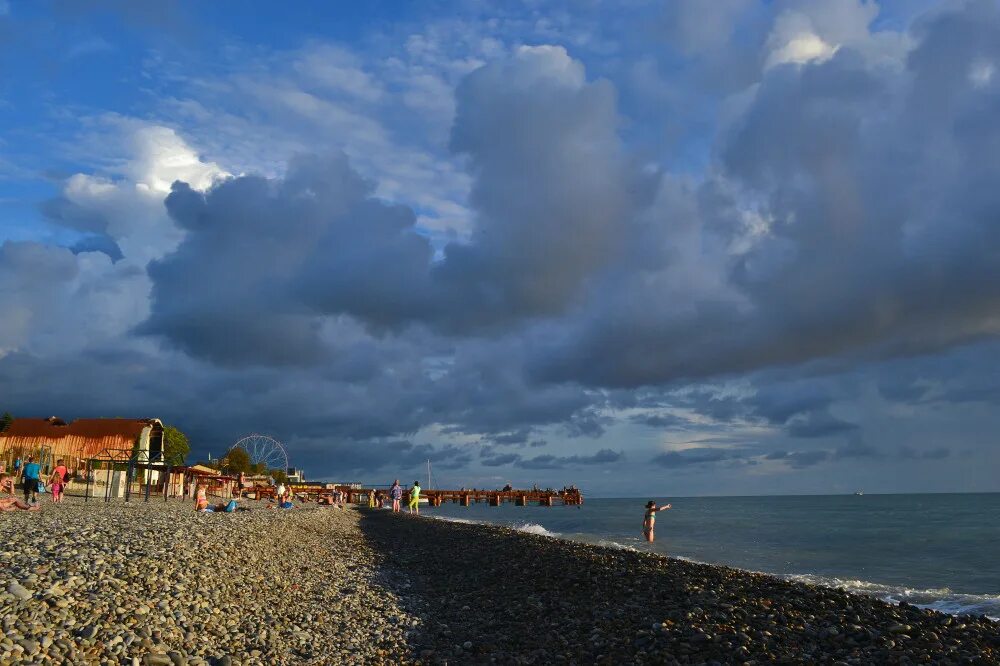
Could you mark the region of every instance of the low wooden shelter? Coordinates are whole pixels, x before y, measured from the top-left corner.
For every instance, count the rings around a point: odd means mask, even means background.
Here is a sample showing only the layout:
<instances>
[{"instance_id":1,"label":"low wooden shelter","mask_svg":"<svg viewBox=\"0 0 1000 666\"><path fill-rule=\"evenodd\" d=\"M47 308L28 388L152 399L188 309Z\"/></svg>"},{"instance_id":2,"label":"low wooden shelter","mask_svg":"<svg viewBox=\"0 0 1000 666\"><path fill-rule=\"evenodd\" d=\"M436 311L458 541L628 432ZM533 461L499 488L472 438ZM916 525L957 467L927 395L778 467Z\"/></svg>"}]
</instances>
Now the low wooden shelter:
<instances>
[{"instance_id":1,"label":"low wooden shelter","mask_svg":"<svg viewBox=\"0 0 1000 666\"><path fill-rule=\"evenodd\" d=\"M163 424L159 419L93 418L76 420L68 422L56 417L43 418L16 418L0 435L0 462L10 471L15 459L25 460L31 455L41 465L43 474L49 474L60 458L72 473L83 474L88 460L101 456L105 451L134 451L143 455L148 459L158 458L163 450Z\"/></svg>"}]
</instances>

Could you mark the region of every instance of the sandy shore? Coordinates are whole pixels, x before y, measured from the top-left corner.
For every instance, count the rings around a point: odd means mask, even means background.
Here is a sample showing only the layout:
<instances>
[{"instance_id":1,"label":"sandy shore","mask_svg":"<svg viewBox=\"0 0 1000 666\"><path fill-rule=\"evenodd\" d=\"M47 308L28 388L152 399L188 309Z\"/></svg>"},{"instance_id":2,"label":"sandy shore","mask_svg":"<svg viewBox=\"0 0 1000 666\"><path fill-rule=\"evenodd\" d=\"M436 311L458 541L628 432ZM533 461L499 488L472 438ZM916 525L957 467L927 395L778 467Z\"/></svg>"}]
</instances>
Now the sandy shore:
<instances>
[{"instance_id":1,"label":"sandy shore","mask_svg":"<svg viewBox=\"0 0 1000 666\"><path fill-rule=\"evenodd\" d=\"M388 513L315 507L277 513L250 502L250 513L195 515L191 503L46 504L42 513L0 513L0 663L215 664L367 664L416 662L462 664L797 663L1000 663L1000 626L983 618L957 618L727 568L693 564L652 555L594 547L492 527L395 516Z\"/></svg>"}]
</instances>

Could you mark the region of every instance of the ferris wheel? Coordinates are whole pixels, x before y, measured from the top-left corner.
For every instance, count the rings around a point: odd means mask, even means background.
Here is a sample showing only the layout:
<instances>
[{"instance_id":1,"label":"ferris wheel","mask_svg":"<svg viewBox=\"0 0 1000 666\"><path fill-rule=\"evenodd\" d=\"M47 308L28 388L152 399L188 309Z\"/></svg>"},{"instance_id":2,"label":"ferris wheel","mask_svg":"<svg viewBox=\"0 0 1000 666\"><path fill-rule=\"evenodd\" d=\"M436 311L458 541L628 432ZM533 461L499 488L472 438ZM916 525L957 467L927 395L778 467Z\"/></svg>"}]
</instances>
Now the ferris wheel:
<instances>
[{"instance_id":1,"label":"ferris wheel","mask_svg":"<svg viewBox=\"0 0 1000 666\"><path fill-rule=\"evenodd\" d=\"M267 470L278 469L285 473L289 466L287 453L284 447L278 440L266 435L253 433L243 437L233 444L232 448L238 447L246 451L253 465L263 464Z\"/></svg>"}]
</instances>

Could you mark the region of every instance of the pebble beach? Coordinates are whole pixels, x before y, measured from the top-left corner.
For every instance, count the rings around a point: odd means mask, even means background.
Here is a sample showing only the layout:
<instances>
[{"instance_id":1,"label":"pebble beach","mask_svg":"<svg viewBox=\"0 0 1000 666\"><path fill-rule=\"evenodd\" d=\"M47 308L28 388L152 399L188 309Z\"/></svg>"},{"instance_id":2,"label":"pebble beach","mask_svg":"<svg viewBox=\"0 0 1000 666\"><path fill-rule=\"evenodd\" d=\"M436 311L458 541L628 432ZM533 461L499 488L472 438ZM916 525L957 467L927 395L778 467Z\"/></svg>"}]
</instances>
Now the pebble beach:
<instances>
[{"instance_id":1,"label":"pebble beach","mask_svg":"<svg viewBox=\"0 0 1000 666\"><path fill-rule=\"evenodd\" d=\"M455 523L361 509L322 508L310 503L289 511L268 510L262 503L244 502L252 511L229 514L197 514L189 502L86 502L73 498L60 505L45 503L41 512L11 512L0 515L0 664L417 664L757 664L780 663L855 664L891 663L1000 664L1000 625L984 617L956 617L730 568L691 563L656 555L587 545L490 526Z\"/></svg>"}]
</instances>

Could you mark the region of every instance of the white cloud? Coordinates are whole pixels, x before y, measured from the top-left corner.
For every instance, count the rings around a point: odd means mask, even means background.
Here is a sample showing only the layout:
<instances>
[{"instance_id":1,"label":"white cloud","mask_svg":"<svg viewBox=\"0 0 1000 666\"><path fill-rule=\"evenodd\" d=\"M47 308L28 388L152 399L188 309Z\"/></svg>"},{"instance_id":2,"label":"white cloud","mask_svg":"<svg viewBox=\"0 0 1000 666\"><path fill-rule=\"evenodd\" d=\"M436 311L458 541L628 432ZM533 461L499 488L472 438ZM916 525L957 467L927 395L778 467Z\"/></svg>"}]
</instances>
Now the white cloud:
<instances>
[{"instance_id":1,"label":"white cloud","mask_svg":"<svg viewBox=\"0 0 1000 666\"><path fill-rule=\"evenodd\" d=\"M772 50L767 59L765 67L771 67L785 63L803 64L814 61L821 62L830 58L840 46L826 43L814 33L806 32L797 35L786 42L779 48Z\"/></svg>"},{"instance_id":2,"label":"white cloud","mask_svg":"<svg viewBox=\"0 0 1000 666\"><path fill-rule=\"evenodd\" d=\"M307 48L293 63L293 69L307 81L312 82L327 90L339 92L366 102L376 102L384 96L383 86L362 68L357 57L345 49L327 44L318 44Z\"/></svg>"},{"instance_id":3,"label":"white cloud","mask_svg":"<svg viewBox=\"0 0 1000 666\"><path fill-rule=\"evenodd\" d=\"M577 88L582 87L586 80L584 69L582 63L571 58L564 47L556 45L541 45L539 46L521 46L516 50L515 55L516 60L530 65L530 70L533 76L526 81L526 85L537 85L541 82L550 82Z\"/></svg>"},{"instance_id":4,"label":"white cloud","mask_svg":"<svg viewBox=\"0 0 1000 666\"><path fill-rule=\"evenodd\" d=\"M205 190L218 179L229 175L214 162L204 163L191 147L171 128L153 125L138 128L133 133L130 142L133 155L126 164L125 174L139 186L161 194L168 193L173 182L180 180L199 190Z\"/></svg>"},{"instance_id":5,"label":"white cloud","mask_svg":"<svg viewBox=\"0 0 1000 666\"><path fill-rule=\"evenodd\" d=\"M996 69L994 63L989 61L981 60L973 63L969 71L969 79L973 86L977 88L982 88L987 86L992 80Z\"/></svg>"}]
</instances>

